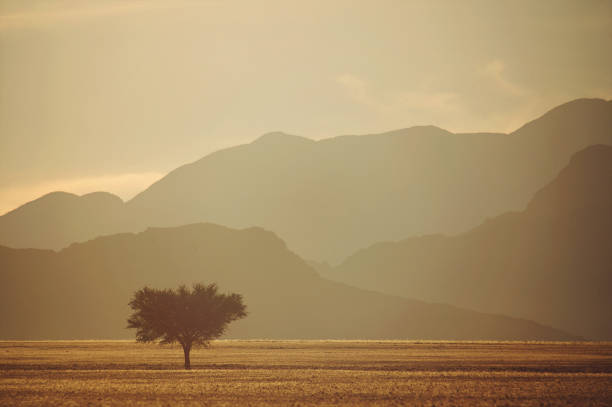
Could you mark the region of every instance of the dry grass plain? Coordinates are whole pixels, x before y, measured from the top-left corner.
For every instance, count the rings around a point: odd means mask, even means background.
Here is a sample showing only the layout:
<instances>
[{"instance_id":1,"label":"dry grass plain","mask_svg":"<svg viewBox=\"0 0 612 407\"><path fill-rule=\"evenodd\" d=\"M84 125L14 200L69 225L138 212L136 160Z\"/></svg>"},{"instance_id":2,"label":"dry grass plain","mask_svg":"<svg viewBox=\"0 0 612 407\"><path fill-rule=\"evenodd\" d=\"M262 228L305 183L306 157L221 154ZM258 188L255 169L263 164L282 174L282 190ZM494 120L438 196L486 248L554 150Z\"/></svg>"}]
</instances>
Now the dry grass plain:
<instances>
[{"instance_id":1,"label":"dry grass plain","mask_svg":"<svg viewBox=\"0 0 612 407\"><path fill-rule=\"evenodd\" d=\"M86 341L0 342L0 405L21 406L45 405L62 406L308 406L358 406L362 405L389 406L406 405L425 406L609 406L612 402L612 343L433 342L401 341L242 341L224 340L214 342L210 348L192 351L192 371L182 371L182 352L178 347L138 344L128 341Z\"/></svg>"}]
</instances>

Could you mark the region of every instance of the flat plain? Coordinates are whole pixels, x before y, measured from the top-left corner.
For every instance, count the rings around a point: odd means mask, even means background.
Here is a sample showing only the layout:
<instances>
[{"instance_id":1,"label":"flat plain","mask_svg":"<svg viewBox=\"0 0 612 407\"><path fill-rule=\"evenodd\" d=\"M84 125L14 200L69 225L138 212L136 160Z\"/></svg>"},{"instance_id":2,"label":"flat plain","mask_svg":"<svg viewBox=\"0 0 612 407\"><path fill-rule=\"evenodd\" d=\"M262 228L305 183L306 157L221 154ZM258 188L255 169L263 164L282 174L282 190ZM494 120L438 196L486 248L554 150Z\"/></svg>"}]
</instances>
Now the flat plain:
<instances>
[{"instance_id":1,"label":"flat plain","mask_svg":"<svg viewBox=\"0 0 612 407\"><path fill-rule=\"evenodd\" d=\"M261 341L222 340L213 342L209 348L192 350L192 371L182 370L182 350L178 347L135 343L131 341L0 341L0 405L23 406L43 405L64 406L309 406L399 406L608 406L612 404L612 342L442 342L420 341Z\"/></svg>"}]
</instances>

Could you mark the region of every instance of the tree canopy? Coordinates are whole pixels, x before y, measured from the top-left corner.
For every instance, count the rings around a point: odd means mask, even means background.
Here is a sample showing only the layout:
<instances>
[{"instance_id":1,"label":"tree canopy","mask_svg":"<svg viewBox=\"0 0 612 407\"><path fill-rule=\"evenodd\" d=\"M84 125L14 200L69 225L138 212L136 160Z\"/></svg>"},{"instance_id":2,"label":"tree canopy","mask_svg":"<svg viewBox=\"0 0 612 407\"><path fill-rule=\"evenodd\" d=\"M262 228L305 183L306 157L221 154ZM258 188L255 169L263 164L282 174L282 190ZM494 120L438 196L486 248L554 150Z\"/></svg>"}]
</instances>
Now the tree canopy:
<instances>
[{"instance_id":1,"label":"tree canopy","mask_svg":"<svg viewBox=\"0 0 612 407\"><path fill-rule=\"evenodd\" d=\"M242 295L233 293L223 294L218 292L218 287L215 283L208 285L197 283L191 289L182 284L176 289L157 289L146 287L136 291L129 305L134 312L128 319L128 328L136 328L136 340L140 342L158 342L162 344L180 343L183 348L185 357L185 368L190 369L190 351L193 346L207 346L210 340L220 337L225 331L229 323L247 315L246 308L242 301Z\"/></svg>"}]
</instances>

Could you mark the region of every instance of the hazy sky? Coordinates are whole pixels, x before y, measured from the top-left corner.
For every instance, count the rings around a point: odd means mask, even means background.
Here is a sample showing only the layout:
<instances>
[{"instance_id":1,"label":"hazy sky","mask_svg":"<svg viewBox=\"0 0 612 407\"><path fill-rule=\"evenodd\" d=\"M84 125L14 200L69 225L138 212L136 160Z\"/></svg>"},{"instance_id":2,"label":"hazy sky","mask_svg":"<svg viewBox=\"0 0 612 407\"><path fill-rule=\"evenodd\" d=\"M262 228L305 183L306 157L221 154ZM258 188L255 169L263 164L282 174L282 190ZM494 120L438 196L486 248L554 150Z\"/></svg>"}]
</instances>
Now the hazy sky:
<instances>
[{"instance_id":1,"label":"hazy sky","mask_svg":"<svg viewBox=\"0 0 612 407\"><path fill-rule=\"evenodd\" d=\"M279 130L316 139L343 134L370 133L431 123L452 131L510 131L558 104L580 97L612 98L612 1L300 1L47 1L1 0L0 5L0 214L53 189L81 193L106 189L127 199L171 169L222 147L250 141L266 132Z\"/></svg>"}]
</instances>

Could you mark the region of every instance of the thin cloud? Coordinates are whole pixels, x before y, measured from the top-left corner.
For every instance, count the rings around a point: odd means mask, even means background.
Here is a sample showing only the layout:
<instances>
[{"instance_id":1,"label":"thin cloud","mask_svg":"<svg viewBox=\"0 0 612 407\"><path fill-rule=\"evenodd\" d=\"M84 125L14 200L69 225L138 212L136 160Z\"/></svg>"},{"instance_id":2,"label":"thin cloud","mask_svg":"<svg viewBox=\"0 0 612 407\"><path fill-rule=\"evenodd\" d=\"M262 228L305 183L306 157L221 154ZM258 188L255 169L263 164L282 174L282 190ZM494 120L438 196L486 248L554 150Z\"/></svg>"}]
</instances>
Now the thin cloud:
<instances>
[{"instance_id":1,"label":"thin cloud","mask_svg":"<svg viewBox=\"0 0 612 407\"><path fill-rule=\"evenodd\" d=\"M424 90L395 91L385 95L377 95L370 91L367 81L353 74L346 73L336 77L336 82L342 86L346 91L351 99L362 104L369 106L382 112L390 112L418 108L423 108L449 110L455 110L458 94L451 92L432 91Z\"/></svg>"},{"instance_id":2,"label":"thin cloud","mask_svg":"<svg viewBox=\"0 0 612 407\"><path fill-rule=\"evenodd\" d=\"M528 89L508 79L506 75L506 67L502 60L492 60L483 67L473 71L477 75L485 76L488 80L482 83L483 86L513 100L520 100L520 104L489 112L485 115L479 110L466 104L461 94L450 91L429 90L425 84L422 89L410 90L395 90L388 92L376 92L369 82L360 76L350 73L345 73L336 77L334 81L343 88L347 96L354 102L369 108L383 125L375 131L425 124L433 124L453 132L474 132L478 131L505 132L514 131L528 121L546 112L550 107L550 103L536 95ZM570 97L557 100L557 105L562 103Z\"/></svg>"},{"instance_id":3,"label":"thin cloud","mask_svg":"<svg viewBox=\"0 0 612 407\"><path fill-rule=\"evenodd\" d=\"M342 87L350 99L357 103L368 107L378 116L387 122L387 126L393 126L402 127L417 124L432 124L426 121L438 122L434 124L441 124L435 117L448 119L458 114L462 114L463 110L460 104L460 96L456 93L448 91L438 91L426 89L404 90L395 90L388 92L375 92L366 80L356 75L349 73L345 73L335 78L336 83ZM407 123L409 116L421 118L419 123Z\"/></svg>"},{"instance_id":4,"label":"thin cloud","mask_svg":"<svg viewBox=\"0 0 612 407\"><path fill-rule=\"evenodd\" d=\"M487 63L483 68L482 73L491 80L492 80L497 87L506 93L515 96L524 96L530 93L528 90L522 86L513 82L506 77L505 72L506 67L503 61L498 59L496 59Z\"/></svg>"}]
</instances>

